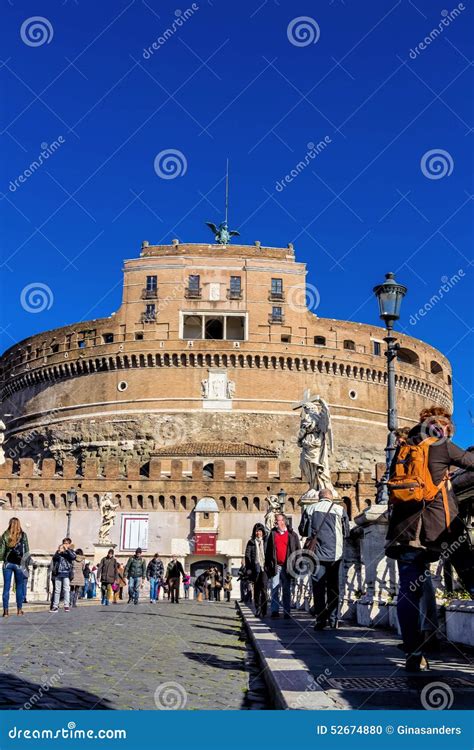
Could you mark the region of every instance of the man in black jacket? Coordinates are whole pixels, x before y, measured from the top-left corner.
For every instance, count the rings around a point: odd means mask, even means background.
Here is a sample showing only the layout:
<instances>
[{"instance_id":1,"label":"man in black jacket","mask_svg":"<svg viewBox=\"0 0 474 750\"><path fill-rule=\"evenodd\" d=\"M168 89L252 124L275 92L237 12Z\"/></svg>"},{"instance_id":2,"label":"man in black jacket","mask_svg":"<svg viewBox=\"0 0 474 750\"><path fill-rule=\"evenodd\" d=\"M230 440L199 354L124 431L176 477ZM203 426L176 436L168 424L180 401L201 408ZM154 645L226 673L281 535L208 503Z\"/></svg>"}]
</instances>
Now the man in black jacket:
<instances>
[{"instance_id":1,"label":"man in black jacket","mask_svg":"<svg viewBox=\"0 0 474 750\"><path fill-rule=\"evenodd\" d=\"M294 569L295 555L301 548L298 535L291 529L287 528L287 520L285 514L276 514L276 525L269 534L265 555L265 569L267 574L271 579L272 592L271 597L271 618L278 618L280 606L280 590L285 620L290 618L292 566Z\"/></svg>"},{"instance_id":2,"label":"man in black jacket","mask_svg":"<svg viewBox=\"0 0 474 750\"><path fill-rule=\"evenodd\" d=\"M173 556L167 567L166 575L166 579L171 595L171 603L179 603L179 593L181 578L184 574L184 570L180 561L178 561L176 556Z\"/></svg>"},{"instance_id":3,"label":"man in black jacket","mask_svg":"<svg viewBox=\"0 0 474 750\"><path fill-rule=\"evenodd\" d=\"M159 553L155 553L154 557L149 561L146 572L146 577L150 584L150 603L155 603L159 598L159 591L163 581L164 569L163 563L159 557Z\"/></svg>"}]
</instances>

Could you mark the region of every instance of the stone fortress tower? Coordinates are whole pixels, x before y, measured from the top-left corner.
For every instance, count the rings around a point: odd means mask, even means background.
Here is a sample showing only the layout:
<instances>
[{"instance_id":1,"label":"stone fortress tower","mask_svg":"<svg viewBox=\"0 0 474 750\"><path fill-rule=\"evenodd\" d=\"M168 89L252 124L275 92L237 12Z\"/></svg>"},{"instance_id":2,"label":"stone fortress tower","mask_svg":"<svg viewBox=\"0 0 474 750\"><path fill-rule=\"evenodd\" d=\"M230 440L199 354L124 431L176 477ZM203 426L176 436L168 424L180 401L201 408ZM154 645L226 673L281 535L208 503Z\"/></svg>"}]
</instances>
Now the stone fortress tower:
<instances>
[{"instance_id":1,"label":"stone fortress tower","mask_svg":"<svg viewBox=\"0 0 474 750\"><path fill-rule=\"evenodd\" d=\"M385 459L387 389L382 328L370 325L320 318L309 309L317 303L317 290L305 287L306 266L296 260L293 247L275 248L260 246L180 243L175 239L170 246L142 243L140 256L125 261L122 305L109 317L69 325L27 338L8 349L0 359L2 417L6 425L4 449L8 461L0 468L0 497L6 501L3 510L15 510L39 520L50 516L48 546L62 532L67 490L72 484L77 490L76 508L80 512L82 533L94 542L99 494L110 490L123 516L147 516L147 537L158 539L162 553L189 554L195 504L203 497L214 497L220 514L219 539L234 540L225 554L237 561L252 523L263 515L266 495L284 488L288 494L288 512L298 514L296 502L306 487L300 478L296 440L300 414L297 405L308 396L321 395L330 405L334 432L333 478L353 515L375 496L375 464ZM400 333L397 369L397 391L400 426L413 424L421 407L434 403L451 407L451 371L449 361L429 345ZM119 518L114 530L119 548L126 550L124 520Z\"/></svg>"}]
</instances>

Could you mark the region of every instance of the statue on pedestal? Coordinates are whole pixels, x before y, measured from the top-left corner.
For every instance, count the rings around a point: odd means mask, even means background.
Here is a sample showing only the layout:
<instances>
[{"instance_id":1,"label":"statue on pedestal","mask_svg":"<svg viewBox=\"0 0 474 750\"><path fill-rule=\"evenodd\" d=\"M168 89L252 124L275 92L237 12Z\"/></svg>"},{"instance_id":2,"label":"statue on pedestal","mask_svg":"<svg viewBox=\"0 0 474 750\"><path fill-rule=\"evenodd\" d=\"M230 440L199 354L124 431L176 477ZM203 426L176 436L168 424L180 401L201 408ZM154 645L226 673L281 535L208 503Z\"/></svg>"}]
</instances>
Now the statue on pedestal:
<instances>
[{"instance_id":1,"label":"statue on pedestal","mask_svg":"<svg viewBox=\"0 0 474 750\"><path fill-rule=\"evenodd\" d=\"M99 531L99 544L107 545L108 544L112 544L110 537L110 532L114 524L116 515L115 509L119 507L119 503L114 504L112 500L112 494L108 492L101 496L99 501L101 514L101 525Z\"/></svg>"},{"instance_id":2,"label":"statue on pedestal","mask_svg":"<svg viewBox=\"0 0 474 750\"><path fill-rule=\"evenodd\" d=\"M265 497L268 504L268 508L264 518L264 523L265 527L269 532L275 527L276 519L276 515L280 513L284 513L284 509L280 500L276 495L272 495Z\"/></svg>"},{"instance_id":3,"label":"statue on pedestal","mask_svg":"<svg viewBox=\"0 0 474 750\"><path fill-rule=\"evenodd\" d=\"M323 489L330 489L337 498L337 493L332 484L329 466L329 455L333 450L332 428L329 407L323 398L317 396L299 403L295 408L302 408L301 421L296 444L301 448L300 465L302 476L308 483L310 489L318 490Z\"/></svg>"}]
</instances>

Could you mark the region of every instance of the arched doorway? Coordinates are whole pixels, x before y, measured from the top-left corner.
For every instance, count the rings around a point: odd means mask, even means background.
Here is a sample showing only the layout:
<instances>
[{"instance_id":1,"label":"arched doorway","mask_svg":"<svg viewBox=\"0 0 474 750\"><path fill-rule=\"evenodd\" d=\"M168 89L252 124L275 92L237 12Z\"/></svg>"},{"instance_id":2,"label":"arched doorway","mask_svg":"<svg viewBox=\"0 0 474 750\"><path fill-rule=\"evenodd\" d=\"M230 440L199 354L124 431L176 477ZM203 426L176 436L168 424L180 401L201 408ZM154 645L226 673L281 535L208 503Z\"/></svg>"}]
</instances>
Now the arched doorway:
<instances>
[{"instance_id":1,"label":"arched doorway","mask_svg":"<svg viewBox=\"0 0 474 750\"><path fill-rule=\"evenodd\" d=\"M196 578L204 572L211 567L215 567L219 572L222 578L224 571L224 567L222 563L217 562L213 560L200 560L195 562L190 565L190 574L192 578Z\"/></svg>"}]
</instances>

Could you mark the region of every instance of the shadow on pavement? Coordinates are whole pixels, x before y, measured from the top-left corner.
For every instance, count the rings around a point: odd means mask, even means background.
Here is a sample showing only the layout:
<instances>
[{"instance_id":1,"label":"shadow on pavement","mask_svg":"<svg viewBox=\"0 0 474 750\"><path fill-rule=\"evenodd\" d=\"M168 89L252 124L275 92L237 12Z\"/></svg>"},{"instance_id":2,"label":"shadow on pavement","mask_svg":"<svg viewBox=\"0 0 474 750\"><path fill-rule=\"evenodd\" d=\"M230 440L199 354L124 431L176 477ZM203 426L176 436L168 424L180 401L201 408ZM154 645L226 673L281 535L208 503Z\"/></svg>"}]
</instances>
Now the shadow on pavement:
<instances>
[{"instance_id":1,"label":"shadow on pavement","mask_svg":"<svg viewBox=\"0 0 474 750\"><path fill-rule=\"evenodd\" d=\"M39 684L25 680L3 671L0 675L0 709L25 710L52 710L67 709L88 710L93 709L112 710L112 706L105 700L87 691L71 687L56 687L47 683Z\"/></svg>"}]
</instances>

